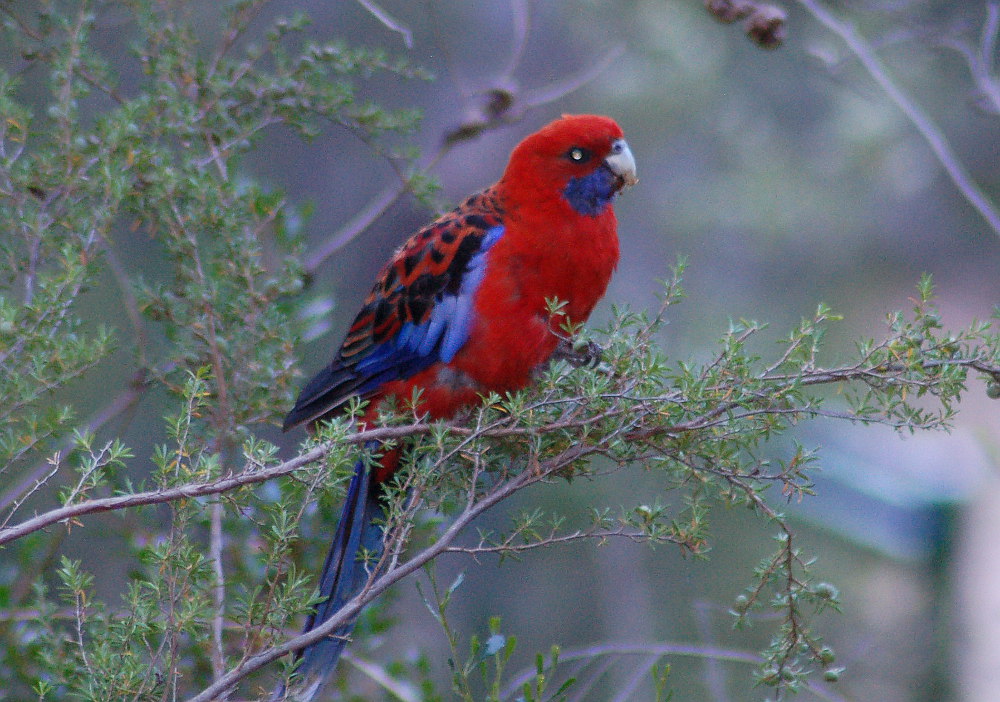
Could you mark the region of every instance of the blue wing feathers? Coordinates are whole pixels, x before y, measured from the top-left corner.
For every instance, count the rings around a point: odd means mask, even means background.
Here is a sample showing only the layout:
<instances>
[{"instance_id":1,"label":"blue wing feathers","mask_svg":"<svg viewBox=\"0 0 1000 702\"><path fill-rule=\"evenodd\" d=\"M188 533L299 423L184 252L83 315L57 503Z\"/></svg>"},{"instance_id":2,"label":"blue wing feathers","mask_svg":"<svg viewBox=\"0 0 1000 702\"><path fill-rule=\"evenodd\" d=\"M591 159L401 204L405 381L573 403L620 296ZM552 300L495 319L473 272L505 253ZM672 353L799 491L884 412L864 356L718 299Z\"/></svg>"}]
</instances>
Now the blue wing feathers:
<instances>
[{"instance_id":1,"label":"blue wing feathers","mask_svg":"<svg viewBox=\"0 0 1000 702\"><path fill-rule=\"evenodd\" d=\"M454 308L448 312L448 323L439 349L440 359L444 362L450 362L468 338L473 314L472 304L474 297L485 275L486 267L486 254L501 237L504 230L503 226L496 226L487 230L477 253L470 257L457 295L450 298L454 303Z\"/></svg>"},{"instance_id":2,"label":"blue wing feathers","mask_svg":"<svg viewBox=\"0 0 1000 702\"><path fill-rule=\"evenodd\" d=\"M366 396L387 382L411 377L438 362L449 363L466 343L472 326L474 297L485 275L489 251L503 235L502 214L487 191L411 238L383 272L333 362L309 382L284 422L285 429L334 413L352 395Z\"/></svg>"}]
</instances>

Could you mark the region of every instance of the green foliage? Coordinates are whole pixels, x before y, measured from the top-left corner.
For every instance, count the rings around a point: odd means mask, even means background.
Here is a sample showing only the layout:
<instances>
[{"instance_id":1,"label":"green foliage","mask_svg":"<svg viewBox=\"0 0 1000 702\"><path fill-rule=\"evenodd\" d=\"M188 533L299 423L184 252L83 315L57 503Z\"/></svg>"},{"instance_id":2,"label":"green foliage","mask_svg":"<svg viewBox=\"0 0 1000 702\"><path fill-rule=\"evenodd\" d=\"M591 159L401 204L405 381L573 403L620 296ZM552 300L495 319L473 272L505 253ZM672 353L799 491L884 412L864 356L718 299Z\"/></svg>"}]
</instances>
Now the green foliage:
<instances>
[{"instance_id":1,"label":"green foliage","mask_svg":"<svg viewBox=\"0 0 1000 702\"><path fill-rule=\"evenodd\" d=\"M497 702L514 697L525 702L540 702L544 700L565 700L576 680L570 676L552 689L559 663L560 647L553 644L547 657L539 652L535 657L533 669L509 683L507 671L517 645L516 637L503 634L500 617L490 617L488 624L488 636L484 641L475 633L470 637L467 655L463 656L458 634L448 620L448 608L454 594L464 583L464 573L460 573L444 591L439 590L433 562L426 569L431 588L430 598L418 587L429 611L444 632L448 642L450 653L448 664L452 674L451 681L453 693L459 698L468 702L480 701ZM436 693L429 696L437 699Z\"/></svg>"},{"instance_id":2,"label":"green foliage","mask_svg":"<svg viewBox=\"0 0 1000 702\"><path fill-rule=\"evenodd\" d=\"M731 606L736 627L767 627L770 643L757 655L651 646L638 666L659 700L670 700L670 660L687 654L755 664L757 683L779 697L842 676L834 653L817 632L816 616L839 607L836 586L817 580L779 504L814 494L815 453L797 445L783 458L765 458L764 445L813 417L889 426L902 432L946 428L971 377L985 378L991 398L1000 392L1000 341L992 320L953 333L942 328L929 277L921 280L913 310L889 315L885 339L860 341L851 357L834 366L821 362L824 333L840 317L821 305L766 354L753 350L763 324L733 321L706 363L667 358L657 341L668 312L682 297L679 263L652 313L619 308L606 330L566 329L567 349L526 391L489 397L459 422L426 424L410 410L416 397L382 408L380 427L357 431L361 402L318 430L296 457L282 462L259 428L280 418L295 388L294 345L301 330L302 237L283 195L244 180L238 165L272 125L287 125L308 140L330 126L347 129L395 167L404 186L426 200L434 190L431 176L414 165L415 152L398 142L417 124L413 110L387 110L364 99L360 86L375 73L420 79L424 72L379 50L305 39L306 16L281 19L254 36L265 2L246 0L228 6L208 45L185 3L133 2L127 24L139 83L126 88L90 39L96 19L85 4L66 11L51 5L23 18L4 5L6 37L48 82L40 94L0 71L0 450L4 563L0 584L3 689L48 700L215 698L230 689L260 697L293 665L275 654L313 603L315 554L326 536L309 531L312 523L331 524L355 460L375 461L371 442L404 447L403 468L388 488L387 549L363 598L368 601L422 566L431 587L424 597L449 649L447 664L424 657L365 671L397 699L446 699L435 685L445 671L451 695L468 700L568 700L581 685L568 661L621 660L638 653L605 647L573 652L554 644L517 672L517 638L492 616L478 635L465 636L448 618L463 577L439 589L434 560L446 551L474 558L519 558L543 546L627 539L705 559L711 550L711 511L740 507L773 530L776 542ZM617 508L596 504L583 520L566 511L530 508L496 529L471 530L475 518L535 483L595 477L618 471L647 471L663 494ZM150 461L140 459L99 421L83 421L72 397L77 384L121 362L136 372L111 405L127 409L156 389L168 398ZM128 567L120 598L109 598L96 584L100 566L60 554L65 539L90 532L103 512L114 513L97 528L128 536L114 562ZM154 264L136 272L121 260L119 249L132 236L142 236ZM110 326L94 322L92 291L124 311ZM362 622L356 641L394 626L375 613Z\"/></svg>"},{"instance_id":3,"label":"green foliage","mask_svg":"<svg viewBox=\"0 0 1000 702\"><path fill-rule=\"evenodd\" d=\"M226 7L210 45L186 3L132 2L121 28L132 48L132 64L110 62L91 39L99 14L86 3L3 9L4 38L46 83L41 93L0 68L0 343L0 474L4 475L3 525L18 523L27 509L69 508L113 495L175 488L221 476L238 464L263 466L273 461L276 448L255 438L253 427L280 418L296 385L293 354L298 304L292 296L302 288L299 223L282 194L245 181L238 163L270 126L286 124L308 139L329 125L346 128L371 147L373 155L408 162L385 137L410 132L419 118L413 110L386 110L363 99L356 86L377 73L422 78L423 72L379 50L305 39L306 16L278 20L253 43L264 2L238 2ZM205 548L205 533L258 536L264 548L239 547L225 552L231 580L244 586L235 600L248 652L272 640L291 614L302 613L311 583L289 566L300 519L331 470L343 470L346 448L263 499L244 488L215 501L184 499L170 503L169 529L161 534L160 514L142 510L133 521L129 558L137 563L120 606L97 603L78 563L63 562L61 600L74 611L75 646L63 642L62 620L42 593L33 600L28 584L46 571L66 531L9 545L6 558L29 565L0 584L8 607L35 607L40 615L34 663L8 646L4 689L31 684L40 698L158 699L182 680L195 681L227 664L217 645L222 634L222 536ZM98 376L123 361L135 367L132 380L90 426L100 426L110 412L127 410L159 385L180 401L162 430L169 440L154 452L151 470L130 464L131 451L115 438L97 440L70 398L79 379ZM123 243L138 238L149 252L140 272L119 254ZM93 322L93 298L122 310L109 326Z\"/></svg>"}]
</instances>

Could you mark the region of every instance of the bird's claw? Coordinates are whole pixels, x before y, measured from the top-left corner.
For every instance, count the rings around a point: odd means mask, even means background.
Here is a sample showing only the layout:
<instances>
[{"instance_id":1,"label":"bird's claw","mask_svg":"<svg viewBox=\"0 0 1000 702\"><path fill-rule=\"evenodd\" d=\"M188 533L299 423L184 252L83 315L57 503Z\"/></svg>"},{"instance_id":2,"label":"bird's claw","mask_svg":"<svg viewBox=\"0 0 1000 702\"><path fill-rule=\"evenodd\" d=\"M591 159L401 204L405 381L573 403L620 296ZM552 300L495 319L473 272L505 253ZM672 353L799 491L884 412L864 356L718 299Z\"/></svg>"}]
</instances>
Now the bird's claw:
<instances>
[{"instance_id":1,"label":"bird's claw","mask_svg":"<svg viewBox=\"0 0 1000 702\"><path fill-rule=\"evenodd\" d=\"M586 366L595 369L600 363L603 357L603 348L591 339L584 342L562 339L552 355L553 361L564 360L574 367Z\"/></svg>"}]
</instances>

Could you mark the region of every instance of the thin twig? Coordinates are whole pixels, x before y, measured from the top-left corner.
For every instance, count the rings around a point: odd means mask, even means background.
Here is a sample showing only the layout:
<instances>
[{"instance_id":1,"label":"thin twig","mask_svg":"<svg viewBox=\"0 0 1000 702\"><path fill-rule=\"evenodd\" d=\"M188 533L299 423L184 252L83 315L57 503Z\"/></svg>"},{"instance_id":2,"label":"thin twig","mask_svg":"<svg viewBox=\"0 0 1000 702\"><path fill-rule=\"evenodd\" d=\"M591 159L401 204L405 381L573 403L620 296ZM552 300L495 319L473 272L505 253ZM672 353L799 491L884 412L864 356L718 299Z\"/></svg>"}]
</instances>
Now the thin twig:
<instances>
[{"instance_id":1,"label":"thin twig","mask_svg":"<svg viewBox=\"0 0 1000 702\"><path fill-rule=\"evenodd\" d=\"M946 36L936 41L942 45L958 52L966 62L972 79L980 96L987 101L986 110L995 115L1000 115L1000 76L994 76L995 51L1000 29L1000 3L992 2L987 5L987 16L982 28L977 45L972 45L969 41L953 36Z\"/></svg>"},{"instance_id":2,"label":"thin twig","mask_svg":"<svg viewBox=\"0 0 1000 702\"><path fill-rule=\"evenodd\" d=\"M661 656L677 656L697 658L709 658L722 662L758 665L763 661L759 655L745 651L700 645L661 642L653 643L629 643L622 642L600 644L587 647L565 649L559 652L559 662L590 661L611 656L649 656L653 654ZM501 699L511 698L527 682L534 678L536 671L533 665L512 678L505 689L500 695Z\"/></svg>"},{"instance_id":3,"label":"thin twig","mask_svg":"<svg viewBox=\"0 0 1000 702\"><path fill-rule=\"evenodd\" d=\"M447 548L446 552L476 556L490 554L518 554L539 548L570 543L582 540L595 540L599 541L615 538L621 538L634 542L642 542L651 540L651 536L647 533L637 530L632 530L623 527L612 530L578 530L567 534L557 535L549 535L536 541L521 543L514 543L513 539L517 536L517 532L510 534L502 543L490 545L482 541L474 546L454 546ZM657 537L657 542L671 542L680 545L684 545L682 541L676 538L668 536Z\"/></svg>"},{"instance_id":4,"label":"thin twig","mask_svg":"<svg viewBox=\"0 0 1000 702\"><path fill-rule=\"evenodd\" d=\"M577 73L553 82L546 86L525 91L523 99L528 108L533 108L554 102L578 90L595 79L602 73L618 58L625 52L625 45L616 45L606 51L594 62Z\"/></svg>"},{"instance_id":5,"label":"thin twig","mask_svg":"<svg viewBox=\"0 0 1000 702\"><path fill-rule=\"evenodd\" d=\"M218 679L225 673L225 652L223 644L223 633L226 597L225 582L225 575L222 561L223 547L222 525L224 510L222 500L215 500L212 505L210 512L210 535L209 554L213 569L214 580L213 597L215 610L212 622L213 642L211 660L214 681Z\"/></svg>"},{"instance_id":6,"label":"thin twig","mask_svg":"<svg viewBox=\"0 0 1000 702\"><path fill-rule=\"evenodd\" d=\"M325 261L355 238L365 231L389 209L392 205L406 190L406 184L400 181L396 181L386 188L336 232L302 260L303 270L307 273L314 273Z\"/></svg>"},{"instance_id":7,"label":"thin twig","mask_svg":"<svg viewBox=\"0 0 1000 702\"><path fill-rule=\"evenodd\" d=\"M848 23L838 19L817 0L797 0L818 21L842 40L892 102L904 113L927 143L961 194L983 217L996 235L1000 237L1000 214L989 197L973 179L952 149L945 135L928 115L897 86L869 43Z\"/></svg>"},{"instance_id":8,"label":"thin twig","mask_svg":"<svg viewBox=\"0 0 1000 702\"><path fill-rule=\"evenodd\" d=\"M407 49L411 49L413 45L413 41L412 32L406 27L393 18L391 15L371 0L356 0L358 3L387 28L394 32L400 34Z\"/></svg>"},{"instance_id":9,"label":"thin twig","mask_svg":"<svg viewBox=\"0 0 1000 702\"><path fill-rule=\"evenodd\" d=\"M145 370L140 370L130 380L127 388L111 401L108 405L97 412L77 431L80 433L93 433L117 417L135 407L151 386L149 375ZM75 431L66 437L58 451L35 466L22 481L0 496L0 510L4 510L13 505L28 491L33 490L50 470L53 462L61 462L73 448ZM171 362L158 370L162 374L170 372L176 365ZM7 525L5 521L0 527Z\"/></svg>"},{"instance_id":10,"label":"thin twig","mask_svg":"<svg viewBox=\"0 0 1000 702\"><path fill-rule=\"evenodd\" d=\"M995 112L1000 115L1000 77L993 74L998 35L1000 31L1000 2L989 2L987 6L987 18L983 26L980 41L978 59L974 68L973 75L977 86L990 101Z\"/></svg>"},{"instance_id":11,"label":"thin twig","mask_svg":"<svg viewBox=\"0 0 1000 702\"><path fill-rule=\"evenodd\" d=\"M383 575L366 587L321 625L246 660L187 702L208 702L215 699L249 674L283 656L329 636L346 622L352 620L364 606L395 583L421 568L425 564L440 555L474 519L521 489L542 479L542 475L532 470L526 470L499 486L469 509L463 511L432 545L417 554L394 570ZM550 470L556 470L563 465L583 457L590 452L584 447L574 447L546 462Z\"/></svg>"},{"instance_id":12,"label":"thin twig","mask_svg":"<svg viewBox=\"0 0 1000 702\"><path fill-rule=\"evenodd\" d=\"M355 656L348 650L344 650L341 654L341 659L358 670L363 674L387 691L401 702L418 702L425 699L415 685L392 675L384 668Z\"/></svg>"},{"instance_id":13,"label":"thin twig","mask_svg":"<svg viewBox=\"0 0 1000 702\"><path fill-rule=\"evenodd\" d=\"M628 702L635 699L635 694L642 682L648 678L650 669L656 662L659 656L647 656L645 661L641 661L636 664L627 682L619 685L616 696L610 702Z\"/></svg>"},{"instance_id":14,"label":"thin twig","mask_svg":"<svg viewBox=\"0 0 1000 702\"><path fill-rule=\"evenodd\" d=\"M513 43L507 65L502 74L507 77L512 77L523 59L524 54L530 32L530 13L527 0L511 0L510 5L514 35Z\"/></svg>"}]
</instances>

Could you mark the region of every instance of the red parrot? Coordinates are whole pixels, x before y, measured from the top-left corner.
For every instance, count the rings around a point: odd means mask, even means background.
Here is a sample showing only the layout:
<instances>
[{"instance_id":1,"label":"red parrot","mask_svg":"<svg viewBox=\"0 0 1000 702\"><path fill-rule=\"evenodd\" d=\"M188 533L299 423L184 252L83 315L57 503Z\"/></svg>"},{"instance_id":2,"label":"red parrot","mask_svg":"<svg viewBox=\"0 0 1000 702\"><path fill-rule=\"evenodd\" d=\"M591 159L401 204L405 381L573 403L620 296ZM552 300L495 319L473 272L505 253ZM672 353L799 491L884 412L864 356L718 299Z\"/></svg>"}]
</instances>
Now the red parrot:
<instances>
[{"instance_id":1,"label":"red parrot","mask_svg":"<svg viewBox=\"0 0 1000 702\"><path fill-rule=\"evenodd\" d=\"M536 369L548 362L564 335L563 324L584 322L604 293L620 256L612 200L623 187L637 183L635 160L616 121L600 115L563 116L521 141L514 149L501 179L413 235L384 267L331 364L308 383L284 421L284 430L334 416L352 396L371 400L364 424L374 422L380 401L391 396L405 402L420 390L418 412L432 419L449 418L490 391L502 393L526 387ZM320 601L306 622L305 633L321 625L364 587L371 573L358 558L360 548L377 557L382 553L380 486L398 468L399 449L386 453L377 466L368 471L359 461L348 489L338 527L320 579ZM311 700L331 675L353 625L353 620L323 640L303 648L292 691L294 699ZM550 315L547 299L565 303L560 315Z\"/></svg>"}]
</instances>

